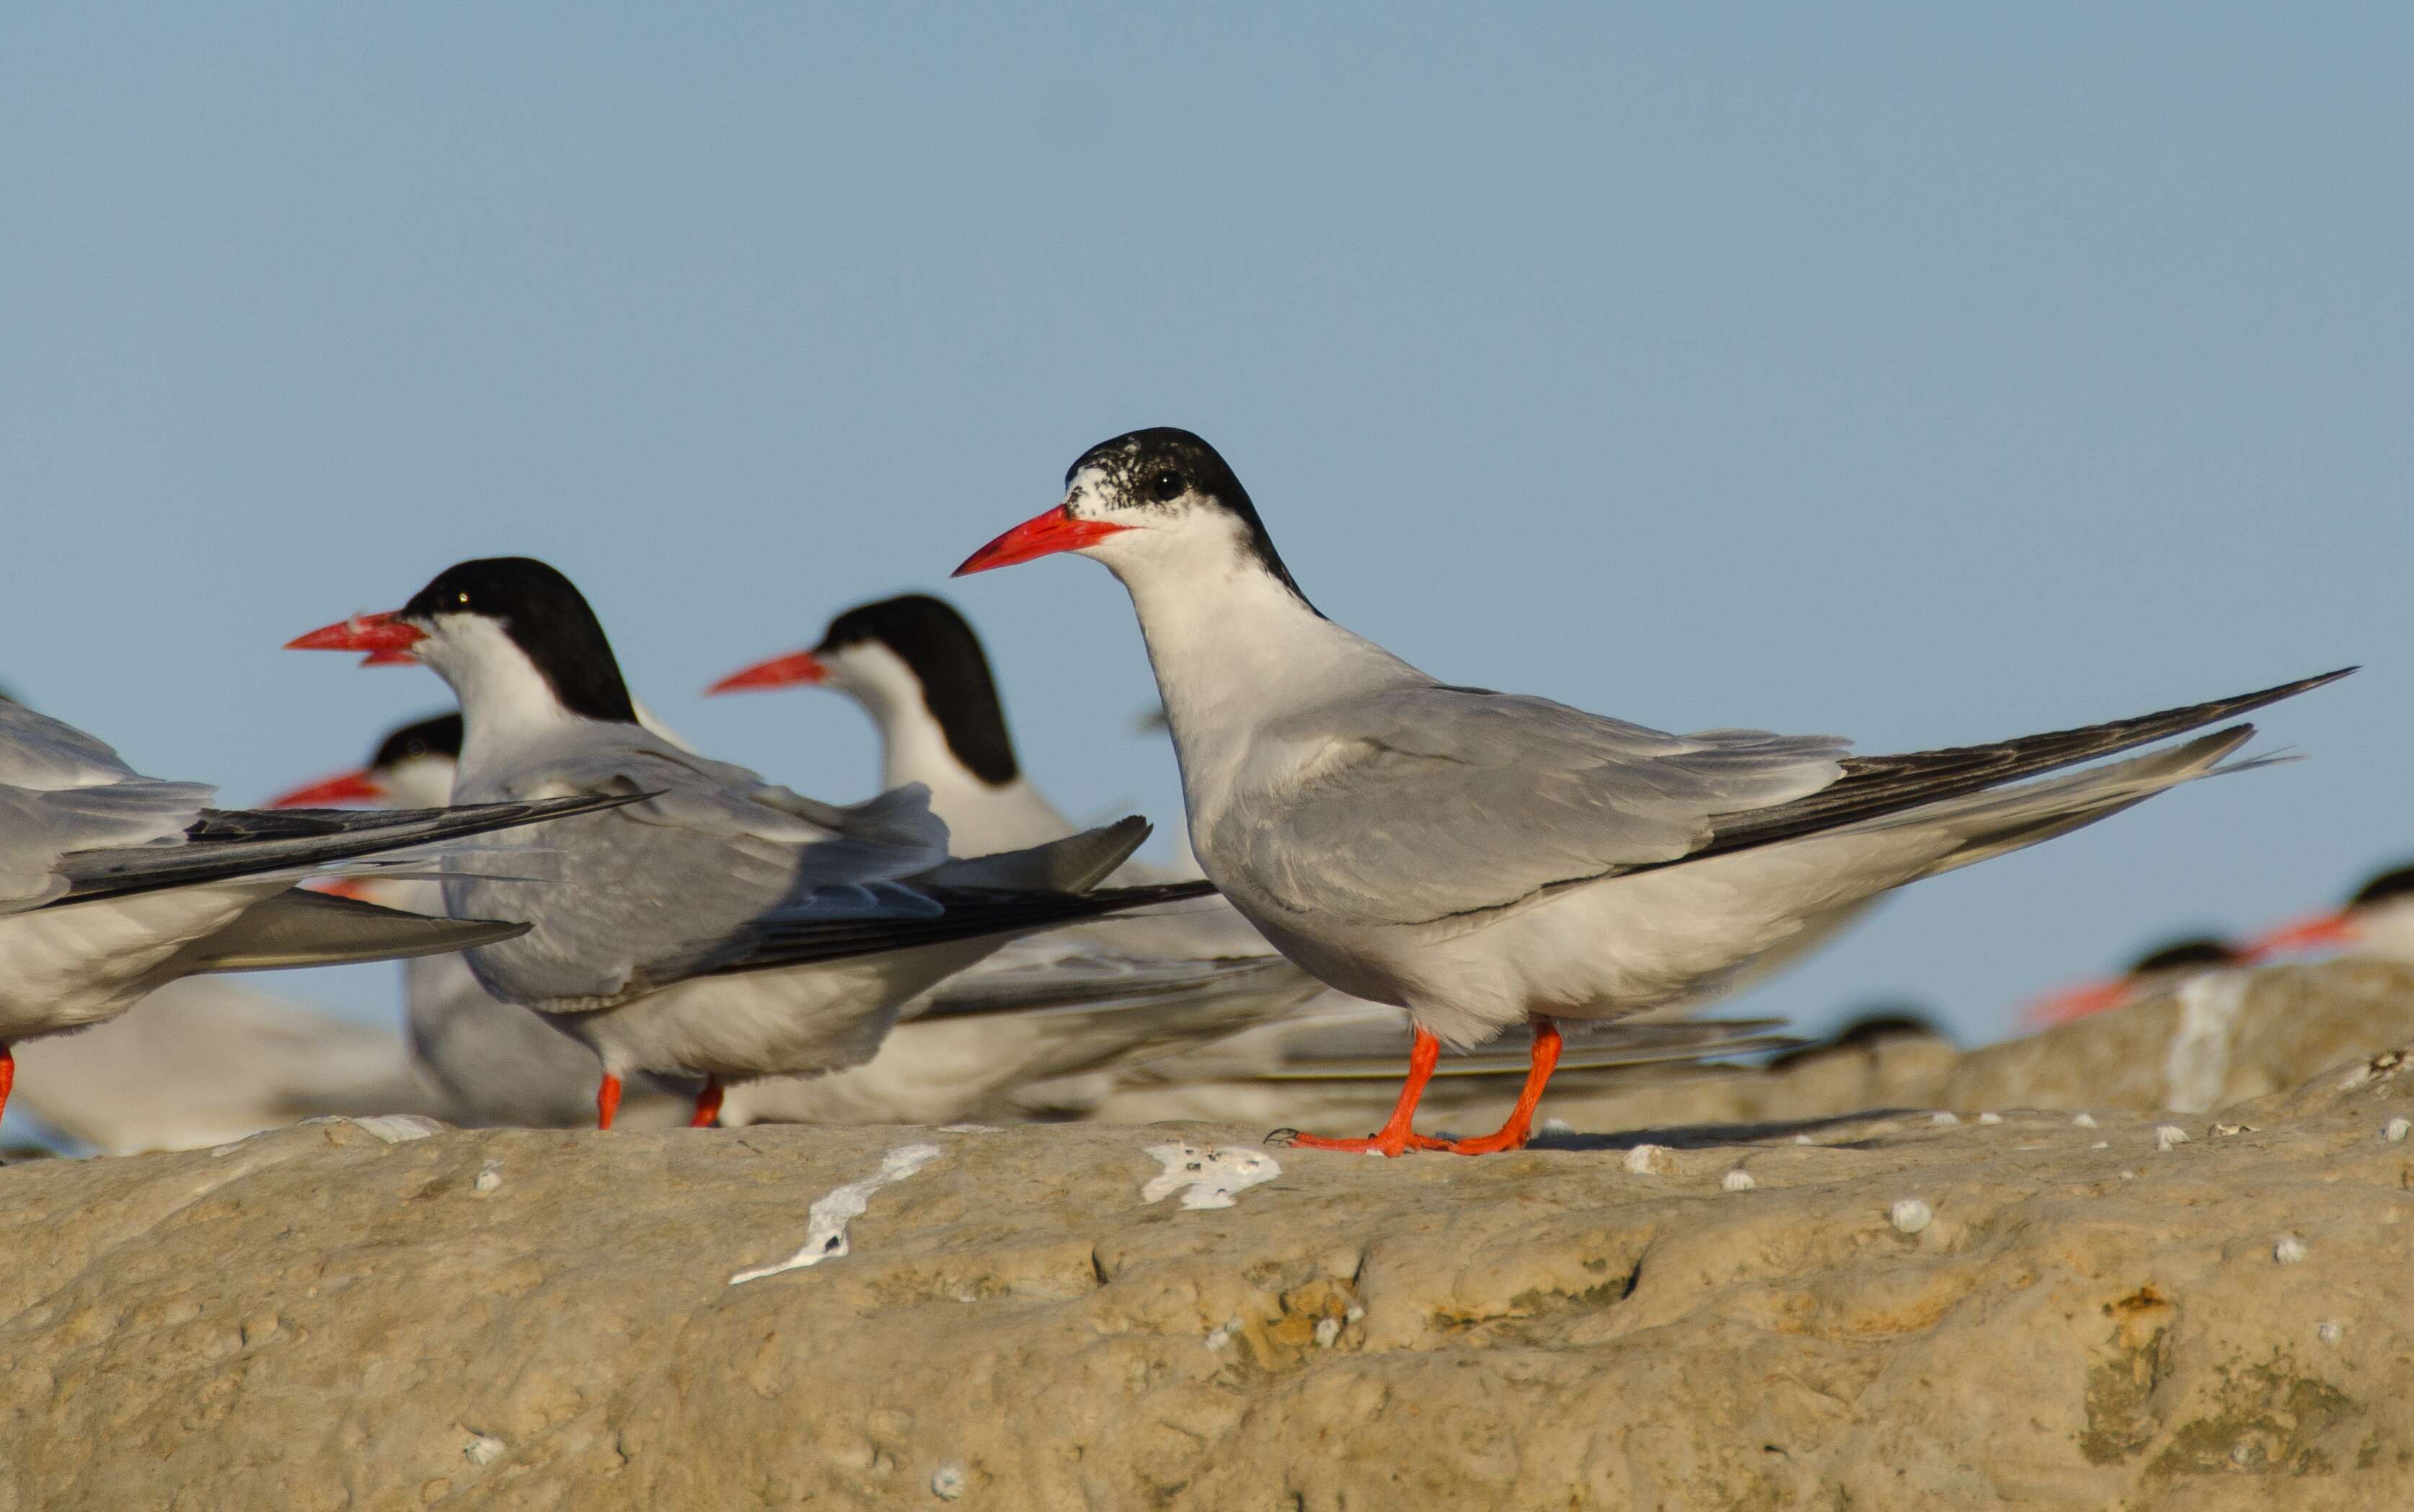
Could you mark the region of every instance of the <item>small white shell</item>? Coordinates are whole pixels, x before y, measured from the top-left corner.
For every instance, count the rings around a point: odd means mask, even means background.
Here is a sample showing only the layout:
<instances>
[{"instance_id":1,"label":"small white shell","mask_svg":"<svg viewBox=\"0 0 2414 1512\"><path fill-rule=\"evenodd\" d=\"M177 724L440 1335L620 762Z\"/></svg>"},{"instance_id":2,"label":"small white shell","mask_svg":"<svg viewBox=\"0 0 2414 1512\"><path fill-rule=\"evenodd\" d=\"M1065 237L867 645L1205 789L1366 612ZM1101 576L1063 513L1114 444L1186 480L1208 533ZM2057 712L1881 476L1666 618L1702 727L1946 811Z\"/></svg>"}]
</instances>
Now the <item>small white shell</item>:
<instances>
[{"instance_id":1,"label":"small white shell","mask_svg":"<svg viewBox=\"0 0 2414 1512\"><path fill-rule=\"evenodd\" d=\"M2284 1265L2291 1265L2303 1261L2307 1255L2307 1247L2302 1239L2292 1235L2283 1236L2273 1247L2272 1254L2275 1262Z\"/></svg>"},{"instance_id":2,"label":"small white shell","mask_svg":"<svg viewBox=\"0 0 2414 1512\"><path fill-rule=\"evenodd\" d=\"M1314 1342L1320 1348L1331 1348L1337 1340L1344 1326L1343 1321L1339 1318L1328 1316L1319 1320L1314 1331Z\"/></svg>"},{"instance_id":3,"label":"small white shell","mask_svg":"<svg viewBox=\"0 0 2414 1512\"><path fill-rule=\"evenodd\" d=\"M2109 1141L2095 1141L2088 1147L2092 1150L2110 1148Z\"/></svg>"},{"instance_id":4,"label":"small white shell","mask_svg":"<svg viewBox=\"0 0 2414 1512\"><path fill-rule=\"evenodd\" d=\"M2404 1142L2407 1137L2409 1132L2414 1132L2414 1122L2402 1115L2390 1119L2383 1131L2385 1139L2391 1142Z\"/></svg>"},{"instance_id":5,"label":"small white shell","mask_svg":"<svg viewBox=\"0 0 2414 1512\"><path fill-rule=\"evenodd\" d=\"M2004 1121L1999 1113L1989 1112L1980 1112L1977 1118L1977 1122L1982 1125L1999 1125Z\"/></svg>"},{"instance_id":6,"label":"small white shell","mask_svg":"<svg viewBox=\"0 0 2414 1512\"><path fill-rule=\"evenodd\" d=\"M1756 1181L1749 1172L1741 1169L1734 1169L1726 1173L1722 1178L1722 1189L1729 1192L1748 1191L1755 1189Z\"/></svg>"},{"instance_id":7,"label":"small white shell","mask_svg":"<svg viewBox=\"0 0 2414 1512\"><path fill-rule=\"evenodd\" d=\"M1961 1121L1959 1115L1949 1111L1940 1111L1931 1115L1930 1120L1931 1124L1940 1127L1951 1127L1960 1125Z\"/></svg>"},{"instance_id":8,"label":"small white shell","mask_svg":"<svg viewBox=\"0 0 2414 1512\"><path fill-rule=\"evenodd\" d=\"M2094 1128L2098 1127L2097 1120L2090 1114L2086 1112L2080 1112L2074 1116L2071 1121L2075 1126L2082 1128Z\"/></svg>"},{"instance_id":9,"label":"small white shell","mask_svg":"<svg viewBox=\"0 0 2414 1512\"><path fill-rule=\"evenodd\" d=\"M1815 1143L1808 1133L1797 1133L1793 1140L1795 1144L1800 1145L1808 1145Z\"/></svg>"},{"instance_id":10,"label":"small white shell","mask_svg":"<svg viewBox=\"0 0 2414 1512\"><path fill-rule=\"evenodd\" d=\"M1890 1221L1898 1231L1906 1235L1916 1235L1929 1227L1933 1218L1932 1209L1924 1201L1915 1198L1904 1198L1894 1203L1889 1211Z\"/></svg>"},{"instance_id":11,"label":"small white shell","mask_svg":"<svg viewBox=\"0 0 2414 1512\"><path fill-rule=\"evenodd\" d=\"M2190 1136L2179 1125L2159 1125L2154 1131L2157 1150L2166 1152L2178 1145L2190 1142Z\"/></svg>"},{"instance_id":12,"label":"small white shell","mask_svg":"<svg viewBox=\"0 0 2414 1512\"><path fill-rule=\"evenodd\" d=\"M1572 1134L1576 1131L1573 1125L1562 1118L1553 1117L1544 1119L1541 1126L1541 1132L1549 1135L1557 1135Z\"/></svg>"},{"instance_id":13,"label":"small white shell","mask_svg":"<svg viewBox=\"0 0 2414 1512\"><path fill-rule=\"evenodd\" d=\"M1627 1151L1624 1163L1626 1171L1632 1175L1668 1175L1675 1171L1674 1154L1667 1147L1649 1144L1640 1144Z\"/></svg>"},{"instance_id":14,"label":"small white shell","mask_svg":"<svg viewBox=\"0 0 2414 1512\"><path fill-rule=\"evenodd\" d=\"M482 1433L474 1435L463 1448L464 1456L474 1465L483 1467L492 1464L503 1455L507 1446L500 1439Z\"/></svg>"},{"instance_id":15,"label":"small white shell","mask_svg":"<svg viewBox=\"0 0 2414 1512\"><path fill-rule=\"evenodd\" d=\"M488 1162L480 1171L473 1182L473 1189L479 1192L491 1192L499 1189L502 1183L499 1162Z\"/></svg>"},{"instance_id":16,"label":"small white shell","mask_svg":"<svg viewBox=\"0 0 2414 1512\"><path fill-rule=\"evenodd\" d=\"M2332 1344L2339 1342L2344 1333L2343 1325L2335 1321L2325 1321L2317 1325L2317 1338L2324 1343Z\"/></svg>"},{"instance_id":17,"label":"small white shell","mask_svg":"<svg viewBox=\"0 0 2414 1512\"><path fill-rule=\"evenodd\" d=\"M967 1488L967 1478L961 1467L948 1464L934 1472L930 1482L931 1493L939 1500L951 1502L960 1498Z\"/></svg>"}]
</instances>

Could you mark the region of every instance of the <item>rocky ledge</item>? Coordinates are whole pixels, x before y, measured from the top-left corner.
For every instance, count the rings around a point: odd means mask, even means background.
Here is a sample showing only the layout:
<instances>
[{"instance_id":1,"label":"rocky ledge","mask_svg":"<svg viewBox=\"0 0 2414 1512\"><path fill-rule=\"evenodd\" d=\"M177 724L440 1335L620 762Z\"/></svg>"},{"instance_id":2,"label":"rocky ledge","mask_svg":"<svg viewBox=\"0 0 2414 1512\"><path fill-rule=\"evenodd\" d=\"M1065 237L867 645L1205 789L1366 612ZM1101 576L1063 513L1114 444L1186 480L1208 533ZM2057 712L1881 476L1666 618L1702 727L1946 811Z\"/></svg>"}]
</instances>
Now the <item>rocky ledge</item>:
<instances>
[{"instance_id":1,"label":"rocky ledge","mask_svg":"<svg viewBox=\"0 0 2414 1512\"><path fill-rule=\"evenodd\" d=\"M56 1507L2401 1507L2413 1466L2414 1062L2369 1053L2284 1090L2201 1114L1926 1109L1557 1138L1518 1156L1380 1160L1262 1146L1262 1129L1218 1126L468 1132L410 1117L312 1122L196 1154L17 1164L0 1174L0 1512Z\"/></svg>"}]
</instances>

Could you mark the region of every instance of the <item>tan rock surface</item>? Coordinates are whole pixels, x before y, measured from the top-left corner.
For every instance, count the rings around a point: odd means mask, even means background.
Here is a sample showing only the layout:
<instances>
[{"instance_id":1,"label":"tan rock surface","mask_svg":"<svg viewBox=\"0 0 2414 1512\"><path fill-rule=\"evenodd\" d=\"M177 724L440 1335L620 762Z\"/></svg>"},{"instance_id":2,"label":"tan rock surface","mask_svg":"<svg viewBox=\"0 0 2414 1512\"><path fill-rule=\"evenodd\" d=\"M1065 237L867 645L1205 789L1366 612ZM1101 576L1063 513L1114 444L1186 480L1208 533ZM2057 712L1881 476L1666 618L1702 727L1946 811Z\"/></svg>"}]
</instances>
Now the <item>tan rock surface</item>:
<instances>
[{"instance_id":1,"label":"tan rock surface","mask_svg":"<svg viewBox=\"0 0 2414 1512\"><path fill-rule=\"evenodd\" d=\"M2170 993L2036 1035L1959 1054L1943 1040L1908 1038L1801 1056L1780 1073L1749 1067L1558 1079L1542 1112L1584 1133L1813 1119L1874 1109L1950 1109L1964 1116L2010 1108L2198 1112L2295 1086L2328 1066L2414 1040L2414 966L2351 962L2209 973ZM1138 1122L1168 1117L1238 1119L1343 1133L1364 1132L1382 1121L1396 1085L1257 1084L1132 1088L1110 1099L1099 1112L1104 1122ZM1513 1082L1442 1082L1428 1095L1426 1126L1476 1133L1498 1126L1517 1090Z\"/></svg>"},{"instance_id":2,"label":"tan rock surface","mask_svg":"<svg viewBox=\"0 0 2414 1512\"><path fill-rule=\"evenodd\" d=\"M211 1152L11 1166L0 1185L0 1512L81 1507L2402 1507L2413 1465L2414 1142L2387 1138L2390 1118L2414 1115L2414 1073L2388 1055L2213 1117L2005 1113L1996 1124L1896 1115L1747 1130L1601 1140L1478 1160L1270 1151L1280 1171L1217 1208L1140 1201L1170 1140L1258 1152L1257 1129L755 1130L618 1133L437 1130L409 1120L305 1124ZM835 1259L733 1286L807 1240L810 1207L885 1169Z\"/></svg>"}]
</instances>

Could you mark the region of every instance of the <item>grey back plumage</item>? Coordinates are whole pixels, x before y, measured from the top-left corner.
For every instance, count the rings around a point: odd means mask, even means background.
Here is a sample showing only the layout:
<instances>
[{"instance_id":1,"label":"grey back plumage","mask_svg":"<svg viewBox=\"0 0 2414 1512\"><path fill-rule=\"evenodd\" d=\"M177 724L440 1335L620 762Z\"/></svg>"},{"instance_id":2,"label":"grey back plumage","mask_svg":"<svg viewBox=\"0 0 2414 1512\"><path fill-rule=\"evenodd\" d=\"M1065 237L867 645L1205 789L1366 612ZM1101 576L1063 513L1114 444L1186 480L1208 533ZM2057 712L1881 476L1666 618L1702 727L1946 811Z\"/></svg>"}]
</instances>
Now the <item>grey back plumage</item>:
<instances>
[{"instance_id":1,"label":"grey back plumage","mask_svg":"<svg viewBox=\"0 0 2414 1512\"><path fill-rule=\"evenodd\" d=\"M1239 862L1272 901L1303 913L1368 924L1413 924L1507 906L1558 883L1681 857L1708 844L1713 815L1789 802L1836 782L1847 745L1839 738L1724 730L1680 736L1592 714L1541 698L1428 684L1395 687L1314 711L1315 727L1326 740L1281 797L1284 823L1278 831L1238 810L1222 818L1215 849ZM1278 724L1263 733L1274 741L1288 733Z\"/></svg>"}]
</instances>

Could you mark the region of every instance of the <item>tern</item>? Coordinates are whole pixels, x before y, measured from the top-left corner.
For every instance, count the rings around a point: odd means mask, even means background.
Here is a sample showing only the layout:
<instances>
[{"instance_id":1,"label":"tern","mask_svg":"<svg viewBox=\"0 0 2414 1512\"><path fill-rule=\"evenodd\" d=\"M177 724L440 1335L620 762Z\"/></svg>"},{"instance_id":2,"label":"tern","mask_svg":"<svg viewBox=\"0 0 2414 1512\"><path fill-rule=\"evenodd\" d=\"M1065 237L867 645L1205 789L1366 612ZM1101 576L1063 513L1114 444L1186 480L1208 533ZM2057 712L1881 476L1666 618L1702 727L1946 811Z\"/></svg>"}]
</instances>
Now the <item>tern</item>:
<instances>
[{"instance_id":1,"label":"tern","mask_svg":"<svg viewBox=\"0 0 2414 1512\"><path fill-rule=\"evenodd\" d=\"M2414 961L2414 865L2399 865L2379 872L2359 886L2341 908L2274 927L2255 938L2250 947L2259 956L2334 950L2349 957L2371 960Z\"/></svg>"},{"instance_id":2,"label":"tern","mask_svg":"<svg viewBox=\"0 0 2414 1512\"><path fill-rule=\"evenodd\" d=\"M1168 427L1127 433L1091 448L1068 470L1063 502L973 553L959 576L1072 551L1113 571L1132 598L1177 750L1193 848L1209 879L1287 956L1344 993L1407 1008L1416 1025L1408 1077L1391 1116L1371 1139L1292 1138L1308 1147L1478 1154L1522 1147L1561 1046L1557 1020L1610 1018L1705 1000L1814 943L1884 891L2068 832L2222 765L2254 730L2241 724L2123 761L2027 781L2211 724L2331 681L2342 672L2154 715L1985 745L1867 758L1838 737L1724 729L1678 736L1527 696L1443 683L1317 611L1278 555L1251 499L1221 455L1195 434ZM1472 1044L1522 1021L1532 1028L1531 1070L1516 1108L1495 1134L1453 1142L1416 1135L1411 1121L1443 1043Z\"/></svg>"},{"instance_id":3,"label":"tern","mask_svg":"<svg viewBox=\"0 0 2414 1512\"><path fill-rule=\"evenodd\" d=\"M1132 852L1149 828L1137 816L1051 845L963 861L948 859L946 829L918 787L899 788L851 807L821 802L684 749L644 727L600 621L567 576L531 558L467 561L440 573L396 612L353 617L295 638L293 648L406 653L435 670L456 694L465 726L455 791L463 799L600 792L633 798L627 807L557 828L548 855L530 858L530 872L558 881L520 903L509 879L447 875L444 900L456 917L508 902L524 908L533 926L525 936L469 951L471 969L489 995L545 1012L602 1058L597 1124L610 1127L624 1077L639 1070L705 1076L706 1117L723 1081L842 1070L870 1060L908 999L995 950L1006 937L1117 910L1205 895L1205 883L1088 891Z\"/></svg>"},{"instance_id":4,"label":"tern","mask_svg":"<svg viewBox=\"0 0 2414 1512\"><path fill-rule=\"evenodd\" d=\"M211 786L142 777L98 739L13 702L0 701L0 1110L15 1079L10 1043L85 1027L119 1016L154 990L190 974L393 959L497 943L528 932L509 912L434 920L297 889L296 883L348 862L365 866L380 857L616 806L628 801L614 794L382 813L323 811L266 812L211 808ZM543 845L522 828L510 846Z\"/></svg>"}]
</instances>

